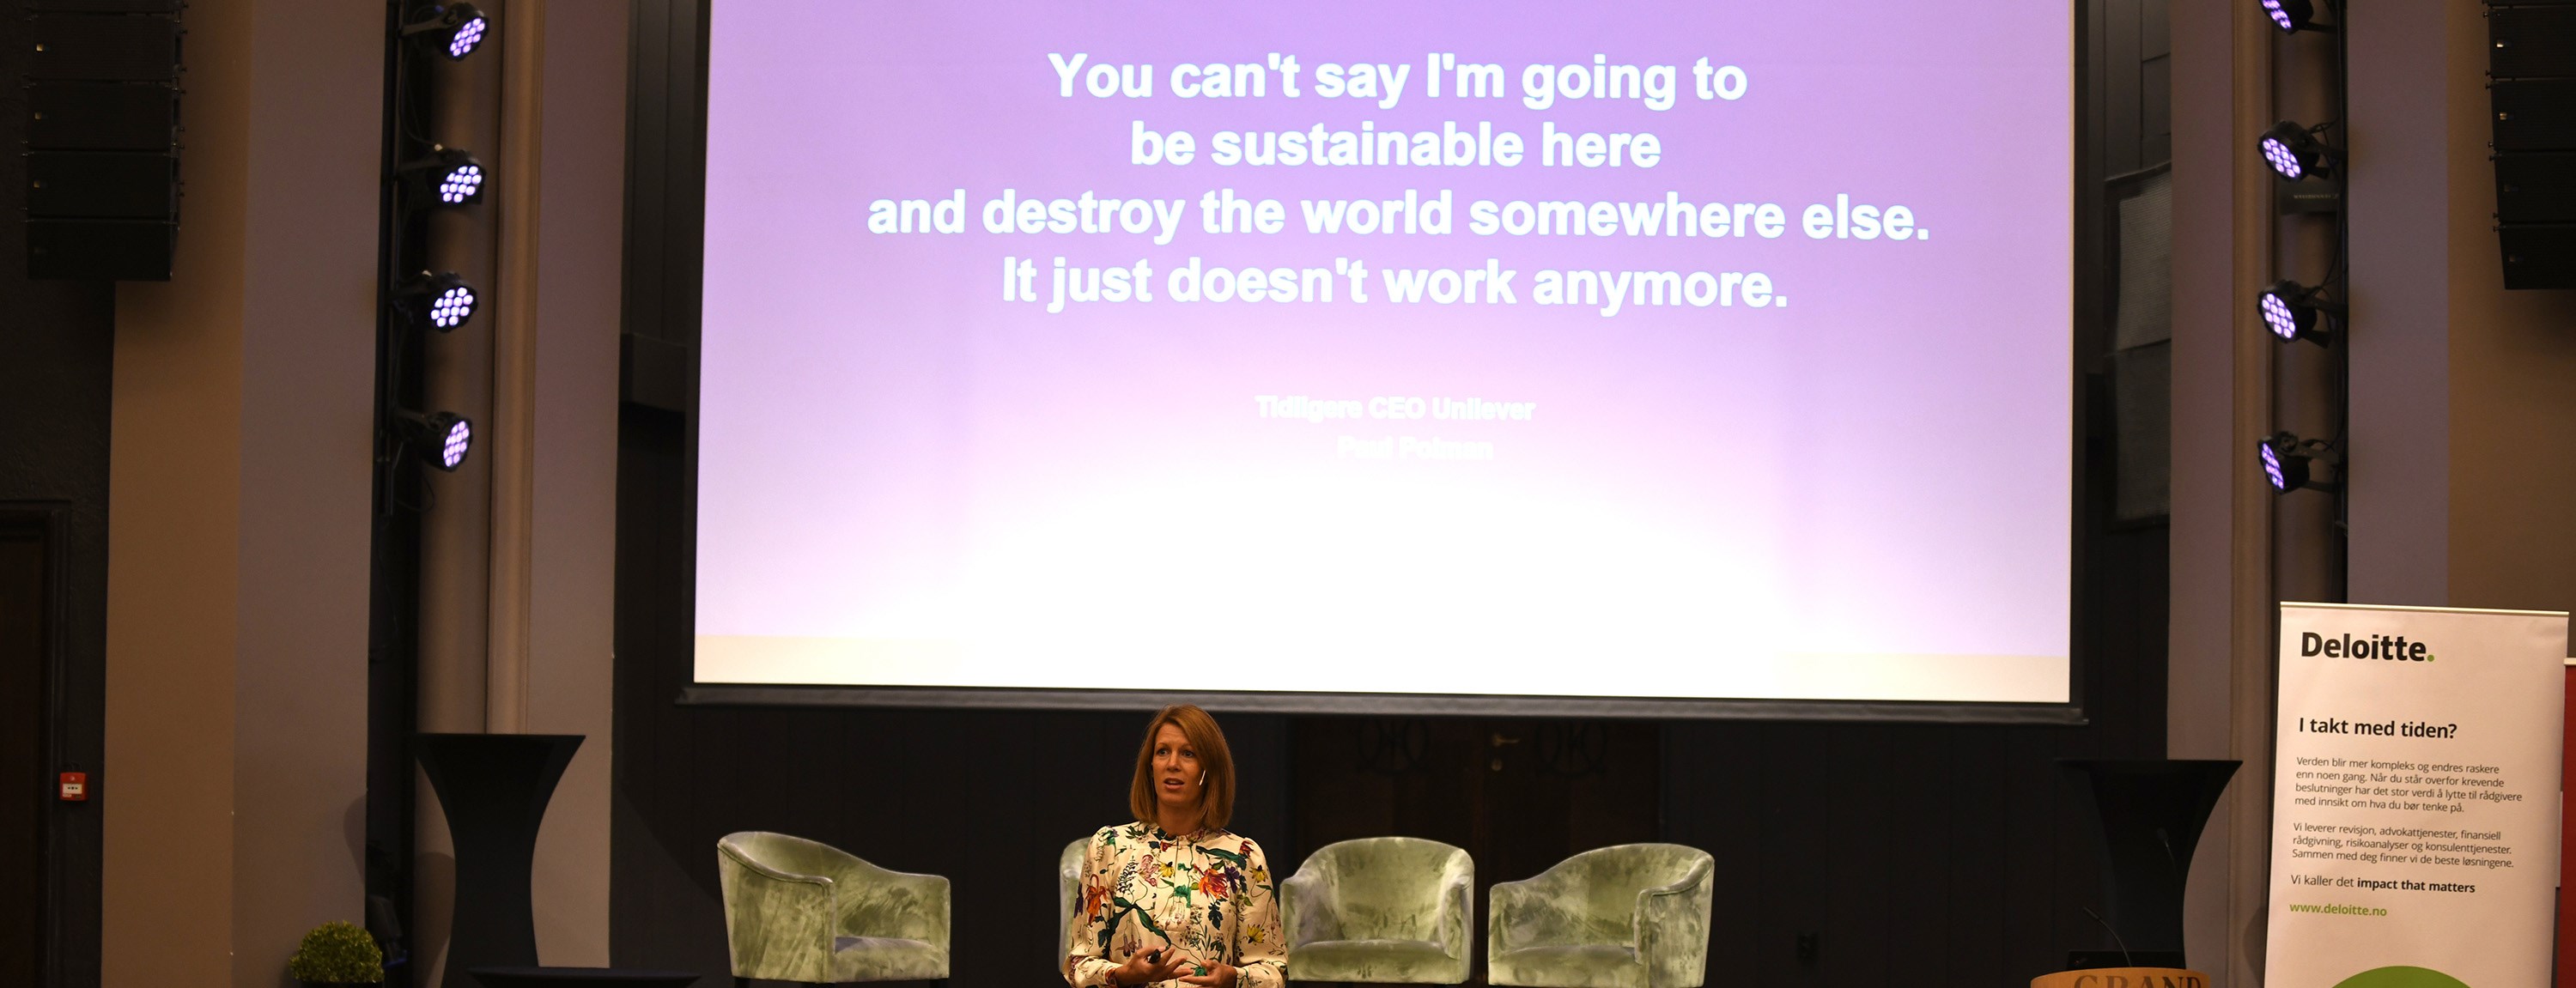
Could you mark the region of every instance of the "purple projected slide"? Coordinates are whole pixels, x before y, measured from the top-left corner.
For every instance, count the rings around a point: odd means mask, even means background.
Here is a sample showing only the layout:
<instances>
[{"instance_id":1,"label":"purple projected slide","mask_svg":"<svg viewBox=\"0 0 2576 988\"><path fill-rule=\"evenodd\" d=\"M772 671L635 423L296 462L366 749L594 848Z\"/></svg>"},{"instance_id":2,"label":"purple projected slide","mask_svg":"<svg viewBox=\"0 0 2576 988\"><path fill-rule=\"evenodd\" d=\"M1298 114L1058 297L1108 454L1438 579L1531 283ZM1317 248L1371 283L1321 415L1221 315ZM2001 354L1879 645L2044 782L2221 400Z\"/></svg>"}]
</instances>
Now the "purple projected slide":
<instances>
[{"instance_id":1,"label":"purple projected slide","mask_svg":"<svg viewBox=\"0 0 2576 988\"><path fill-rule=\"evenodd\" d=\"M701 683L2039 702L2067 700L2070 580L2072 25L2064 0L1948 5L1909 3L865 3L854 0L727 0L712 12L697 539L696 676Z\"/></svg>"}]
</instances>

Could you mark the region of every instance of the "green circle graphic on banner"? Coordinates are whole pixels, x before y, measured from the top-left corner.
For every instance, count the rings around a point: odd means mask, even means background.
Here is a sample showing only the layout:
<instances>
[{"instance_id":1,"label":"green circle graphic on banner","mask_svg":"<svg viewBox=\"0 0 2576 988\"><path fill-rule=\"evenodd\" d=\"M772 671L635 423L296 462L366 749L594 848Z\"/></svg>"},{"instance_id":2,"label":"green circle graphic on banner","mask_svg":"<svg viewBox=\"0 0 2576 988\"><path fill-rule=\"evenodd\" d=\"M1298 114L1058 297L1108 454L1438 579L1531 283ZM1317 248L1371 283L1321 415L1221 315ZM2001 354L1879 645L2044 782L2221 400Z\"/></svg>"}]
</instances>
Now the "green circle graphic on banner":
<instances>
[{"instance_id":1,"label":"green circle graphic on banner","mask_svg":"<svg viewBox=\"0 0 2576 988\"><path fill-rule=\"evenodd\" d=\"M2465 983L2447 974L2426 968L2410 966L2389 966L2369 970L2352 976L2339 983L2335 988L2469 988Z\"/></svg>"}]
</instances>

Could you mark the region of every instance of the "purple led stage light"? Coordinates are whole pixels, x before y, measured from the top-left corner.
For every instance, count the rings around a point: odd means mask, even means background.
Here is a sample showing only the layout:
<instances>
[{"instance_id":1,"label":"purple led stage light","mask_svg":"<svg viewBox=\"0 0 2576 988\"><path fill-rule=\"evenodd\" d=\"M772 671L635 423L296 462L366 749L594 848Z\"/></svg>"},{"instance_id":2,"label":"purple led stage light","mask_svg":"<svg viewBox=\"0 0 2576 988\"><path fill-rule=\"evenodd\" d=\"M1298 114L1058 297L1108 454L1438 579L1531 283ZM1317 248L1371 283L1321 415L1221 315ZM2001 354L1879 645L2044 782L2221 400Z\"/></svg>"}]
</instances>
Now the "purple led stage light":
<instances>
[{"instance_id":1,"label":"purple led stage light","mask_svg":"<svg viewBox=\"0 0 2576 988\"><path fill-rule=\"evenodd\" d=\"M2267 291L2261 295L2260 305L2263 318L2274 334L2284 340L2296 339L2298 332L2296 316L2283 298L2275 292Z\"/></svg>"},{"instance_id":2,"label":"purple led stage light","mask_svg":"<svg viewBox=\"0 0 2576 988\"><path fill-rule=\"evenodd\" d=\"M453 471L461 465L470 449L472 432L470 422L458 417L447 429L439 455L439 463L443 469Z\"/></svg>"},{"instance_id":3,"label":"purple led stage light","mask_svg":"<svg viewBox=\"0 0 2576 988\"><path fill-rule=\"evenodd\" d=\"M2293 281L2281 280L2266 288L2258 297L2258 311L2269 331L2282 341L2305 340L2322 346L2331 343L2331 332L2320 325L2321 314L2330 313L2340 316L2343 310L2340 305L2320 300L2321 289L2302 285Z\"/></svg>"},{"instance_id":4,"label":"purple led stage light","mask_svg":"<svg viewBox=\"0 0 2576 988\"><path fill-rule=\"evenodd\" d=\"M2259 139L2258 148L2268 165L2284 179L2327 178L2331 162L2340 156L2339 152L2320 141L2310 129L2290 121L2280 121L2267 130Z\"/></svg>"},{"instance_id":5,"label":"purple led stage light","mask_svg":"<svg viewBox=\"0 0 2576 988\"><path fill-rule=\"evenodd\" d=\"M2277 494L2309 488L2334 489L2336 484L2313 482L2311 475L2312 464L2319 452L2332 457L2332 449L2328 444L2303 439L2284 430L2258 442L2258 457L2266 479Z\"/></svg>"},{"instance_id":6,"label":"purple led stage light","mask_svg":"<svg viewBox=\"0 0 2576 988\"><path fill-rule=\"evenodd\" d=\"M461 23L450 38L446 50L447 56L452 60L461 60L473 51L482 41L488 23L485 17L475 15Z\"/></svg>"},{"instance_id":7,"label":"purple led stage light","mask_svg":"<svg viewBox=\"0 0 2576 988\"><path fill-rule=\"evenodd\" d=\"M479 298L470 285L454 272L423 272L400 285L395 296L396 306L407 314L414 324L446 333L469 321L475 311Z\"/></svg>"},{"instance_id":8,"label":"purple led stage light","mask_svg":"<svg viewBox=\"0 0 2576 988\"><path fill-rule=\"evenodd\" d=\"M428 155L405 163L400 170L413 209L428 206L461 206L479 202L488 175L478 160L464 150L433 144Z\"/></svg>"},{"instance_id":9,"label":"purple led stage light","mask_svg":"<svg viewBox=\"0 0 2576 988\"><path fill-rule=\"evenodd\" d=\"M408 39L416 39L441 51L449 60L462 60L475 51L491 32L492 24L473 4L458 3L444 6L430 6L404 25L401 34Z\"/></svg>"},{"instance_id":10,"label":"purple led stage light","mask_svg":"<svg viewBox=\"0 0 2576 988\"><path fill-rule=\"evenodd\" d=\"M475 300L471 289L459 286L443 292L433 304L430 310L430 318L433 326L442 329L451 329L463 323L472 313Z\"/></svg>"},{"instance_id":11,"label":"purple led stage light","mask_svg":"<svg viewBox=\"0 0 2576 988\"><path fill-rule=\"evenodd\" d=\"M440 201L450 204L461 204L472 200L478 196L482 182L482 173L478 165L467 164L450 171L442 179L438 188Z\"/></svg>"},{"instance_id":12,"label":"purple led stage light","mask_svg":"<svg viewBox=\"0 0 2576 988\"><path fill-rule=\"evenodd\" d=\"M2261 140L2262 153L2272 168L2284 178L2295 179L2303 177L2305 170L2295 154L2279 139L2267 136Z\"/></svg>"},{"instance_id":13,"label":"purple led stage light","mask_svg":"<svg viewBox=\"0 0 2576 988\"><path fill-rule=\"evenodd\" d=\"M2313 0L2260 0L2260 6L2272 22L2285 33L2293 33L2311 27L2314 14Z\"/></svg>"},{"instance_id":14,"label":"purple led stage light","mask_svg":"<svg viewBox=\"0 0 2576 988\"><path fill-rule=\"evenodd\" d=\"M470 420L446 411L425 415L408 410L396 414L396 427L403 442L429 466L442 471L452 472L460 467L471 451L473 432Z\"/></svg>"}]
</instances>

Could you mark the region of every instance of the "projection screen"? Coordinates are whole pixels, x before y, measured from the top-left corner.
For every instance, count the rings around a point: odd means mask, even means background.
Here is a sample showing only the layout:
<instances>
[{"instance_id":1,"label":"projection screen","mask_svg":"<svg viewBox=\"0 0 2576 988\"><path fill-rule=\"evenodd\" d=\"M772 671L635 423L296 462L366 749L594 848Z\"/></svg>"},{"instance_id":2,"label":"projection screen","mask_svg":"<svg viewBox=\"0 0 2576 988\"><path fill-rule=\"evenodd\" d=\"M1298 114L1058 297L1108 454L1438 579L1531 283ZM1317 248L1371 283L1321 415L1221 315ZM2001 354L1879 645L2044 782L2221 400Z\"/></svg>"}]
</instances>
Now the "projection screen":
<instances>
[{"instance_id":1,"label":"projection screen","mask_svg":"<svg viewBox=\"0 0 2576 988\"><path fill-rule=\"evenodd\" d=\"M828 685L973 703L988 690L1077 704L1091 691L1163 691L1306 709L1558 709L1549 698L2048 705L2070 702L2074 61L2071 3L1238 3L864 3L853 0L718 0L708 33L702 341L696 443L695 679L701 684Z\"/></svg>"}]
</instances>

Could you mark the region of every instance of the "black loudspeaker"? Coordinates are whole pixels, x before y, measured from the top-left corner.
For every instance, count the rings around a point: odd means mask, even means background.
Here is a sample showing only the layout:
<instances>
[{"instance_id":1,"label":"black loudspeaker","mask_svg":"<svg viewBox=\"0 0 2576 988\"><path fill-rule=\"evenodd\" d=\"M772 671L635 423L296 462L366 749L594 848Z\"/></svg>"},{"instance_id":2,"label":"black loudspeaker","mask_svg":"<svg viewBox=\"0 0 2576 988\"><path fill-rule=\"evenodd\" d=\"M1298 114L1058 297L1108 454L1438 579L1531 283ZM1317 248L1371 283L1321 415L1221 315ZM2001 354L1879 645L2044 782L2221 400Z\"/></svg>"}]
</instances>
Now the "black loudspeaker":
<instances>
[{"instance_id":1,"label":"black loudspeaker","mask_svg":"<svg viewBox=\"0 0 2576 988\"><path fill-rule=\"evenodd\" d=\"M2576 288L2576 0L2488 0L2491 118L2499 237L2506 289Z\"/></svg>"},{"instance_id":2,"label":"black loudspeaker","mask_svg":"<svg viewBox=\"0 0 2576 988\"><path fill-rule=\"evenodd\" d=\"M178 135L181 58L180 0L29 0L27 22L33 47L23 83L28 115L25 148L28 182L25 213L29 277L43 279L168 280L171 273L180 201Z\"/></svg>"}]
</instances>

